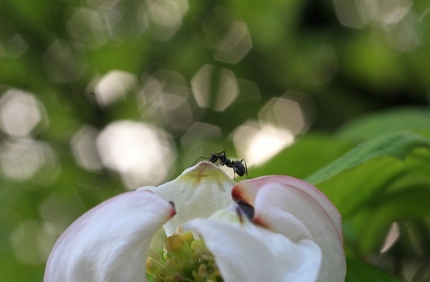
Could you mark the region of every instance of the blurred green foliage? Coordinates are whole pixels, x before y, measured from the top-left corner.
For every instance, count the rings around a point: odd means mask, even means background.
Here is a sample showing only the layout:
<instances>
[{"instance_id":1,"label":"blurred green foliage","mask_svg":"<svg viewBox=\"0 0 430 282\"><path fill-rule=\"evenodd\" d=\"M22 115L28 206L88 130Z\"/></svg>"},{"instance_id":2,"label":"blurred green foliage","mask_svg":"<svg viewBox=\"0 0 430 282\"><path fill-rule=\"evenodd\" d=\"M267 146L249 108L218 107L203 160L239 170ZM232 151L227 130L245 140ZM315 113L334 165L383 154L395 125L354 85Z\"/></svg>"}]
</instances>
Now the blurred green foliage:
<instances>
[{"instance_id":1,"label":"blurred green foliage","mask_svg":"<svg viewBox=\"0 0 430 282\"><path fill-rule=\"evenodd\" d=\"M157 126L172 136L173 155L165 181L173 178L202 154L224 149L234 157L241 147L232 141L234 133L244 122L260 120L259 111L272 99L294 91L293 99L299 102L308 101L303 113L309 120L307 133L295 136L295 143L279 152L264 164L248 168L251 177L269 174L286 174L306 179L326 193L342 213L345 233L345 247L349 260L347 281L389 281L394 280L380 268L401 280L424 281L428 275L429 248L430 128L428 100L430 85L428 66L430 41L430 1L399 1L389 4L378 3L378 10L369 9L379 1L314 0L189 2L185 1L103 0L24 1L2 0L0 4L0 68L1 122L6 125L5 95L11 90L26 91L41 103L42 120L29 134L16 136L4 125L1 132L0 224L0 281L42 281L46 257L54 241L71 222L96 204L126 190L120 173L105 167L86 169L78 165L71 144L76 132L86 124L99 131L113 122L127 119ZM220 129L221 134L198 137L199 151L184 141L184 136L191 124L178 129L148 116L150 96L141 106L137 98L148 77L156 75L158 70L167 70L181 75L190 94L194 76L206 63L218 67L208 82L212 94L222 89L223 69L231 71L239 82L239 96L223 111L213 110L213 99L207 107L201 107L192 95L185 96L192 122L206 123ZM17 177L7 174L18 157L6 154L8 148L30 140L42 142L41 148L49 148L53 160L50 165L42 167L30 177L19 176L21 163L13 167ZM96 81L115 69L135 76L136 86L124 90L124 98L106 106L99 102L100 94L93 88ZM209 43L214 40L220 44L226 23L238 23L241 32L248 31L253 47L241 57L242 48L230 52ZM379 252L392 222L398 223L400 237L386 253ZM235 62L216 59L227 52ZM166 14L156 14L154 6ZM145 162L152 165L153 159L147 158Z\"/></svg>"}]
</instances>

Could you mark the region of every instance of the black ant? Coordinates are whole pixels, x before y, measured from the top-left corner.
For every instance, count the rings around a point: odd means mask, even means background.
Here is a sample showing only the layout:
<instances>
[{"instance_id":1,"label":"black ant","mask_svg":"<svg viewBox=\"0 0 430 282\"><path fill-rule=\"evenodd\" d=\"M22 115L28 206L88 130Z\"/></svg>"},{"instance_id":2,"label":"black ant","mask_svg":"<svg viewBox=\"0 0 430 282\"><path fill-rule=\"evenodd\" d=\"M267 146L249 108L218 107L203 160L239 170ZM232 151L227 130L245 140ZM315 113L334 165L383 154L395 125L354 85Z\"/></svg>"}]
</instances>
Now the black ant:
<instances>
[{"instance_id":1,"label":"black ant","mask_svg":"<svg viewBox=\"0 0 430 282\"><path fill-rule=\"evenodd\" d=\"M249 178L246 162L244 162L244 159L240 160L232 160L228 158L227 157L225 152L224 150L222 151L214 154L210 153L212 155L208 158L204 157L199 157L194 164L200 159L203 158L207 159L211 162L215 164L218 160L220 165L224 165L228 167L233 168L235 174L237 174L240 176L242 176L246 174L247 178Z\"/></svg>"}]
</instances>

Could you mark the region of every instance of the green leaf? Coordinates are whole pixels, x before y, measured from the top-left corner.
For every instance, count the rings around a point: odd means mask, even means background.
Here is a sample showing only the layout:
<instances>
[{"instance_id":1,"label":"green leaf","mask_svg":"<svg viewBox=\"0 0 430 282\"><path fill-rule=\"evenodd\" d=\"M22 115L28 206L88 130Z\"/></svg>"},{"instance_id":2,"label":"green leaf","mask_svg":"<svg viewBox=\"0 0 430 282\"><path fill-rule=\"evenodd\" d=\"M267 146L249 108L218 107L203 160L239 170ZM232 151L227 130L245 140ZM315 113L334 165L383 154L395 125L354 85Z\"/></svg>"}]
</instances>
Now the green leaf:
<instances>
[{"instance_id":1,"label":"green leaf","mask_svg":"<svg viewBox=\"0 0 430 282\"><path fill-rule=\"evenodd\" d=\"M396 133L387 135L377 138L371 139L351 150L343 156L306 178L306 181L315 184L323 182L329 179L343 171L354 167L358 165L379 157L388 156L400 159L404 158L409 152L415 148L425 146L430 148L430 140L418 135L406 132L404 133Z\"/></svg>"},{"instance_id":2,"label":"green leaf","mask_svg":"<svg viewBox=\"0 0 430 282\"><path fill-rule=\"evenodd\" d=\"M380 245L390 224L394 221L421 218L430 216L430 207L426 201L430 196L430 150L423 148L416 148L403 160L389 156L383 156L375 158L352 168L343 171L328 180L318 184L318 188L327 195L336 206L343 217L345 240L351 245L362 255L366 255L376 250Z\"/></svg>"},{"instance_id":3,"label":"green leaf","mask_svg":"<svg viewBox=\"0 0 430 282\"><path fill-rule=\"evenodd\" d=\"M369 205L381 205L381 199L387 199L396 193L409 189L413 189L425 187L430 188L430 151L421 149L415 151L403 161L392 157L379 157L355 167L344 171L328 180L317 185L317 187L329 197L338 208L342 215L346 217L358 209L364 204Z\"/></svg>"},{"instance_id":4,"label":"green leaf","mask_svg":"<svg viewBox=\"0 0 430 282\"><path fill-rule=\"evenodd\" d=\"M384 239L391 223L395 221L410 220L413 218L422 218L430 216L430 206L427 204L430 197L430 189L422 187L408 189L390 196L378 202L378 205L374 205L376 201L368 204L366 209L363 209L355 216L351 220L347 219L346 222L352 227L354 231L349 233L346 237L347 241L354 244L357 252L358 251L362 254L369 254L374 252L381 248Z\"/></svg>"},{"instance_id":5,"label":"green leaf","mask_svg":"<svg viewBox=\"0 0 430 282\"><path fill-rule=\"evenodd\" d=\"M368 281L389 282L396 282L401 281L388 274L375 266L353 259L347 258L347 273L345 281L348 282L359 282Z\"/></svg>"},{"instance_id":6,"label":"green leaf","mask_svg":"<svg viewBox=\"0 0 430 282\"><path fill-rule=\"evenodd\" d=\"M421 131L430 129L430 110L427 108L404 108L400 109L396 109L369 115L356 119L351 122L346 124L336 135L338 138L350 140L361 140L385 134L402 131Z\"/></svg>"},{"instance_id":7,"label":"green leaf","mask_svg":"<svg viewBox=\"0 0 430 282\"><path fill-rule=\"evenodd\" d=\"M425 200L430 197L430 159L429 140L422 136L410 133L396 133L372 139L358 146L309 177L308 181L313 182L335 205L343 216L345 238L347 246L352 246L359 255L366 255L370 254L379 248L390 225L393 221L414 219L430 216L430 209Z\"/></svg>"},{"instance_id":8,"label":"green leaf","mask_svg":"<svg viewBox=\"0 0 430 282\"><path fill-rule=\"evenodd\" d=\"M340 173L329 180L316 185L336 206L344 218L348 217L352 213L356 210L364 203L373 199L378 194L383 193L383 189L388 186L389 182L397 175L403 171L402 161L391 157L381 157Z\"/></svg>"}]
</instances>

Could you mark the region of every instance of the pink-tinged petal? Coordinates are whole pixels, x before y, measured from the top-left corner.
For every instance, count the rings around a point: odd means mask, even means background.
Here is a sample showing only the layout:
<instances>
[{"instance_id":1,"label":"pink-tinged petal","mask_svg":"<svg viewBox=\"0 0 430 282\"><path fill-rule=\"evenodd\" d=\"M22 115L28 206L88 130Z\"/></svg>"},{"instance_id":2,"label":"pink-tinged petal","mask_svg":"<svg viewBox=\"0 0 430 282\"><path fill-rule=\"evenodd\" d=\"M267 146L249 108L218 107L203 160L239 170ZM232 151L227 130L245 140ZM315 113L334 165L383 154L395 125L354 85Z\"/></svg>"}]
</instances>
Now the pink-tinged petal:
<instances>
[{"instance_id":1,"label":"pink-tinged petal","mask_svg":"<svg viewBox=\"0 0 430 282\"><path fill-rule=\"evenodd\" d=\"M300 187L294 186L298 182L293 180L290 184L285 181L279 181L280 177L269 177L265 177L264 181L257 181L253 184L253 180L242 182L232 190L238 200L248 200L254 205L255 211L253 221L273 231L278 232L288 237L294 241L305 239L312 239L322 248L323 258L319 277L319 281L343 281L346 273L346 265L343 245L342 234L333 220L333 218L340 220L340 215L333 214L336 209L329 201L327 203L320 194L315 192L316 188L309 184L306 185L302 183ZM238 187L240 188L240 193L234 190ZM308 237L307 231L310 232L311 238ZM237 196L247 195L242 198ZM248 188L251 192L247 193ZM327 212L330 211L331 215Z\"/></svg>"},{"instance_id":2,"label":"pink-tinged petal","mask_svg":"<svg viewBox=\"0 0 430 282\"><path fill-rule=\"evenodd\" d=\"M174 180L166 183L154 188L149 188L154 192L168 201L174 201L177 215L164 225L166 233L169 236L176 232L176 228L192 218L203 217L207 218L217 211L233 204L231 196L231 189L236 183L228 177L224 171L212 163L207 161L203 161L194 166L187 169L178 177ZM145 187L138 189L149 189Z\"/></svg>"},{"instance_id":3,"label":"pink-tinged petal","mask_svg":"<svg viewBox=\"0 0 430 282\"><path fill-rule=\"evenodd\" d=\"M314 198L331 218L341 238L342 238L342 227L341 216L337 209L327 197L327 196L314 186L300 179L282 175L275 175L271 176L266 176L239 182L234 188L232 192L232 196L235 201L241 200L250 204L253 206L257 191L266 184L275 183L284 184L289 186L293 186L304 191Z\"/></svg>"},{"instance_id":4,"label":"pink-tinged petal","mask_svg":"<svg viewBox=\"0 0 430 282\"><path fill-rule=\"evenodd\" d=\"M95 207L76 220L58 239L48 259L44 278L45 282L89 281L93 282L122 281L146 281L145 264L147 258L152 237L162 226L165 222L175 214L175 210L172 205L160 197L149 191L141 191L124 193L108 200Z\"/></svg>"},{"instance_id":5,"label":"pink-tinged petal","mask_svg":"<svg viewBox=\"0 0 430 282\"><path fill-rule=\"evenodd\" d=\"M302 240L295 243L281 235L250 224L244 227L217 221L210 219L195 219L186 223L185 227L194 230L202 236L208 249L211 251L214 256L223 278L227 282L246 281L248 282L259 281L316 281L321 260L321 250L315 243L309 240Z\"/></svg>"}]
</instances>

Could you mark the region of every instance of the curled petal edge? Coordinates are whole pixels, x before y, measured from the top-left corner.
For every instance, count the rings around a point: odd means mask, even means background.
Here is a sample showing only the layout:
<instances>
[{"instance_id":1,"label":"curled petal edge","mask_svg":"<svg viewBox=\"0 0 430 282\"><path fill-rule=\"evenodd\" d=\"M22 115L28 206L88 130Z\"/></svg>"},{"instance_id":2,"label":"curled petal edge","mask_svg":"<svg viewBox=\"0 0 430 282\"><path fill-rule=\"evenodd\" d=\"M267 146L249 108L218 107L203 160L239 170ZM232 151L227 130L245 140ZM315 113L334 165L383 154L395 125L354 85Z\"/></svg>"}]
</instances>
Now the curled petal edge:
<instances>
[{"instance_id":1,"label":"curled petal edge","mask_svg":"<svg viewBox=\"0 0 430 282\"><path fill-rule=\"evenodd\" d=\"M323 253L323 257L321 269L319 277L319 281L343 281L346 274L346 266L341 225L341 217L334 205L330 202L326 196L313 186L303 181L294 178L283 176L269 176L240 182L233 189L232 193L235 200L245 201L254 206L255 210L253 221L271 230L282 234L295 241L303 239L310 239L316 242L321 248Z\"/></svg>"},{"instance_id":2,"label":"curled petal edge","mask_svg":"<svg viewBox=\"0 0 430 282\"><path fill-rule=\"evenodd\" d=\"M44 278L45 282L91 281L95 282L118 281L146 281L145 262L147 258L152 237L162 226L168 220L175 215L175 210L172 205L160 197L149 191L125 192L98 205L76 220L60 237L55 244L48 259Z\"/></svg>"},{"instance_id":3,"label":"curled petal edge","mask_svg":"<svg viewBox=\"0 0 430 282\"><path fill-rule=\"evenodd\" d=\"M266 176L248 180L241 181L237 185L233 187L232 194L233 200L246 202L254 206L257 192L266 184L276 184L292 186L302 190L314 198L330 217L335 226L340 238L342 238L342 223L341 216L337 209L324 193L323 193L314 186L307 182L293 177L281 175L273 175L271 176Z\"/></svg>"}]
</instances>

